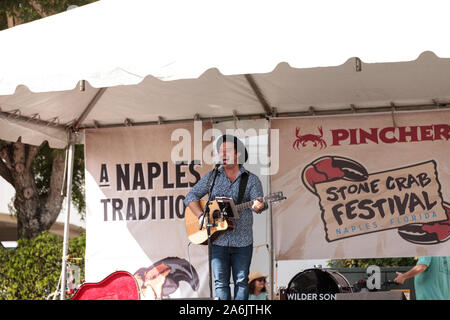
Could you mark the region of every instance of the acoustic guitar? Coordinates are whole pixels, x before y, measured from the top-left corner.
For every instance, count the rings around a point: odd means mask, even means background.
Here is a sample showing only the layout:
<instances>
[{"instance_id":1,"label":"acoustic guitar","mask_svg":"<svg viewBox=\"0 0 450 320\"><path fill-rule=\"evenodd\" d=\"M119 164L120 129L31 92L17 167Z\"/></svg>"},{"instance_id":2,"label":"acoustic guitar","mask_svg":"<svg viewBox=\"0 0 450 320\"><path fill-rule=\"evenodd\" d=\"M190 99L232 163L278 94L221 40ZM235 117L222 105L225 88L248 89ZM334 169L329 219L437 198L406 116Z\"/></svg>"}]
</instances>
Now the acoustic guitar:
<instances>
[{"instance_id":1,"label":"acoustic guitar","mask_svg":"<svg viewBox=\"0 0 450 320\"><path fill-rule=\"evenodd\" d=\"M209 216L210 222L213 226L210 228L211 240L212 241L223 232L234 229L234 218L226 216L222 213L222 209L218 201L214 200L209 203ZM185 225L188 238L192 243L205 245L207 244L208 238L207 230L205 222L201 230L200 229L198 217L191 211L189 207L186 207L185 212ZM281 192L275 192L264 197L264 200L270 203L280 201L286 199ZM253 207L253 200L244 203L235 205L237 212ZM203 211L207 201L204 200L200 200L200 205ZM205 217L206 222L208 218L209 217Z\"/></svg>"}]
</instances>

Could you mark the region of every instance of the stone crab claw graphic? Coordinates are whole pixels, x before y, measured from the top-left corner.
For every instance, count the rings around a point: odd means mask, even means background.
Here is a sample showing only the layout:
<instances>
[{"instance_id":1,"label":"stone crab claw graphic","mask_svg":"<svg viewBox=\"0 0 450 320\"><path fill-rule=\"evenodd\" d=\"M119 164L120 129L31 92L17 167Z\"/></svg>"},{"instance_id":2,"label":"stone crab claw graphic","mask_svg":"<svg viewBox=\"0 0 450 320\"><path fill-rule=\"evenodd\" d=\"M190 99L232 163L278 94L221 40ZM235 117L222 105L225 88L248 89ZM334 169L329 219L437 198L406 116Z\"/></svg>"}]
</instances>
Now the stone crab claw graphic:
<instances>
[{"instance_id":1,"label":"stone crab claw graphic","mask_svg":"<svg viewBox=\"0 0 450 320\"><path fill-rule=\"evenodd\" d=\"M314 185L321 182L328 182L342 179L350 181L365 181L368 177L368 172L364 166L354 160L338 156L325 156L317 159L312 162L305 167L302 173L302 180L307 189L314 194L317 194Z\"/></svg>"},{"instance_id":2,"label":"stone crab claw graphic","mask_svg":"<svg viewBox=\"0 0 450 320\"><path fill-rule=\"evenodd\" d=\"M450 203L444 203L444 207L446 211L447 216L448 220L431 223L423 224L411 224L398 228L398 234L404 239L412 243L417 244L425 245L436 244L444 242L450 239Z\"/></svg>"}]
</instances>

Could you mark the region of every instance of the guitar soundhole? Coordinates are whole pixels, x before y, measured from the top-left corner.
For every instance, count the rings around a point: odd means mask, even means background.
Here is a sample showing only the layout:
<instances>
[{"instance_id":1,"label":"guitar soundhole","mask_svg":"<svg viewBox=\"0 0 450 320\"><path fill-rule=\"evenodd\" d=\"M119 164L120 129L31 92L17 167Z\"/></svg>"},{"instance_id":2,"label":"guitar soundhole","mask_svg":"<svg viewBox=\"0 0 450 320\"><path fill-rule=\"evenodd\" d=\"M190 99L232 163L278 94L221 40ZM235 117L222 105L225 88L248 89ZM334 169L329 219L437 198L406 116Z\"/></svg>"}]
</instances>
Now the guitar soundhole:
<instances>
[{"instance_id":1,"label":"guitar soundhole","mask_svg":"<svg viewBox=\"0 0 450 320\"><path fill-rule=\"evenodd\" d=\"M216 220L220 218L221 212L218 210L214 210L212 216L214 220Z\"/></svg>"}]
</instances>

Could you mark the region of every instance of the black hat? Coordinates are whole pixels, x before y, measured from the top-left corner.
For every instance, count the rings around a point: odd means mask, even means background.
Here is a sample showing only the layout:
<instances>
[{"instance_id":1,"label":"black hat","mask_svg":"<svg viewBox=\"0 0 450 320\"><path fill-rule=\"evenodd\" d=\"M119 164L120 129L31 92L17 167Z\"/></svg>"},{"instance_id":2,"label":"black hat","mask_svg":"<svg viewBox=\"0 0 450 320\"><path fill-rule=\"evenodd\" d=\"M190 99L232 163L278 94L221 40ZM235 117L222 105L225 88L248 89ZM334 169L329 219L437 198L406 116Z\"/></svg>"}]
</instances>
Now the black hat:
<instances>
[{"instance_id":1,"label":"black hat","mask_svg":"<svg viewBox=\"0 0 450 320\"><path fill-rule=\"evenodd\" d=\"M237 163L241 164L245 163L248 159L248 152L245 146L241 140L236 137L232 135L222 135L217 141L216 148L218 153L223 142L233 142L234 144L234 148L237 153L241 153Z\"/></svg>"}]
</instances>

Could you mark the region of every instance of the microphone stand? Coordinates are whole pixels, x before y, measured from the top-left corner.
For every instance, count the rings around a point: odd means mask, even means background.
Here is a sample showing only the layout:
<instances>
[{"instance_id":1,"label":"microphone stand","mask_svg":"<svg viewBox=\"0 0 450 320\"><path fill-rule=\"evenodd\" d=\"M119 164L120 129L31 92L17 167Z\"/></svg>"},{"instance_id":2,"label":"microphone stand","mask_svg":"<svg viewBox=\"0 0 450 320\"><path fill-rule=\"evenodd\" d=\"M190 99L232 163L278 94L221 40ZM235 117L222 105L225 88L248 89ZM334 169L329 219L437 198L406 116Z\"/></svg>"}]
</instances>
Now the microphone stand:
<instances>
[{"instance_id":1,"label":"microphone stand","mask_svg":"<svg viewBox=\"0 0 450 320\"><path fill-rule=\"evenodd\" d=\"M210 298L213 298L212 275L212 255L211 236L211 232L210 228L214 226L214 218L211 224L210 217L210 208L209 208L211 200L211 194L214 187L220 164L216 164L214 171L214 175L212 184L208 195L208 199L205 205L201 222L199 229L200 231L203 227L205 217L207 217L207 225L206 225L208 240L207 239L208 249L208 260L209 276L209 280Z\"/></svg>"}]
</instances>

